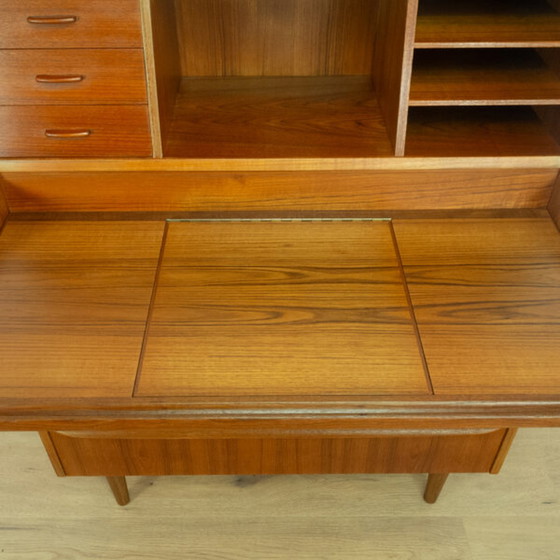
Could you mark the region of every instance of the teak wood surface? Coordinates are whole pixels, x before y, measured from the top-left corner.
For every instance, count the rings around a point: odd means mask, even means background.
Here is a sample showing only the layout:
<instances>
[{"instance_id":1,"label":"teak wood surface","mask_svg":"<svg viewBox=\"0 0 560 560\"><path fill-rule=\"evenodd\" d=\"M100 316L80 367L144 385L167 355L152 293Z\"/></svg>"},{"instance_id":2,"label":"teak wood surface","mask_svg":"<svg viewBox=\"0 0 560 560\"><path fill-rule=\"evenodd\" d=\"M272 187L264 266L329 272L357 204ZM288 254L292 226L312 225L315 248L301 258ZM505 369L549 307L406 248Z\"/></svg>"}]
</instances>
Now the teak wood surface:
<instances>
[{"instance_id":1,"label":"teak wood surface","mask_svg":"<svg viewBox=\"0 0 560 560\"><path fill-rule=\"evenodd\" d=\"M460 105L556 105L560 102L560 79L535 52L522 49L511 50L493 49L467 49L458 51L450 50L419 51L415 53L409 102L411 106Z\"/></svg>"},{"instance_id":2,"label":"teak wood surface","mask_svg":"<svg viewBox=\"0 0 560 560\"><path fill-rule=\"evenodd\" d=\"M57 105L76 104L87 105L114 104L146 104L146 81L144 67L144 55L142 49L84 49L77 52L72 49L50 49L46 57L44 51L33 49L0 49L0 72L5 81L0 91L0 105Z\"/></svg>"},{"instance_id":3,"label":"teak wood surface","mask_svg":"<svg viewBox=\"0 0 560 560\"><path fill-rule=\"evenodd\" d=\"M168 157L215 158L298 158L331 157L336 158L390 156L393 152L370 80L366 77L320 77L229 78L187 79L182 81L164 153Z\"/></svg>"},{"instance_id":4,"label":"teak wood surface","mask_svg":"<svg viewBox=\"0 0 560 560\"><path fill-rule=\"evenodd\" d=\"M95 157L111 155L115 157L123 156L149 157L152 153L147 107L143 105L76 105L60 106L44 105L36 106L20 105L12 106L0 106L0 125L2 129L0 140L0 157Z\"/></svg>"},{"instance_id":5,"label":"teak wood surface","mask_svg":"<svg viewBox=\"0 0 560 560\"><path fill-rule=\"evenodd\" d=\"M498 157L547 155L560 154L559 145L530 107L411 107L407 131L406 156L419 158L428 157L434 153L449 157L467 157L476 158L491 153Z\"/></svg>"},{"instance_id":6,"label":"teak wood surface","mask_svg":"<svg viewBox=\"0 0 560 560\"><path fill-rule=\"evenodd\" d=\"M280 3L261 0L249 2L242 0L210 2L203 0L191 0L175 4L181 62L181 75L189 77L249 76L344 76L367 75L371 73L377 21L378 1L364 0L305 0L284 0Z\"/></svg>"},{"instance_id":7,"label":"teak wood surface","mask_svg":"<svg viewBox=\"0 0 560 560\"><path fill-rule=\"evenodd\" d=\"M474 210L544 208L549 201L558 173L556 169L527 169L475 170L360 171L230 172L130 171L126 173L96 171L72 172L2 173L2 183L13 212L165 212L166 216L175 212L207 213L215 217L224 212L239 212L256 217L271 215L292 217L339 213L344 215L385 217L397 210Z\"/></svg>"},{"instance_id":8,"label":"teak wood surface","mask_svg":"<svg viewBox=\"0 0 560 560\"><path fill-rule=\"evenodd\" d=\"M380 107L385 119L388 134L393 146L395 155L403 156L406 136L407 114L413 52L413 48L418 0L380 0L379 5L379 28L377 33L373 72L373 78L379 98Z\"/></svg>"},{"instance_id":9,"label":"teak wood surface","mask_svg":"<svg viewBox=\"0 0 560 560\"><path fill-rule=\"evenodd\" d=\"M511 47L542 46L551 47L560 45L560 15L547 0L534 0L530 2L503 2L499 0L426 0L420 2L416 38L416 48Z\"/></svg>"},{"instance_id":10,"label":"teak wood surface","mask_svg":"<svg viewBox=\"0 0 560 560\"><path fill-rule=\"evenodd\" d=\"M125 397L131 394L147 315L163 231L163 224L154 222L100 223L43 223L38 229L36 224L22 222L8 225L0 237L0 267L2 278L0 328L2 359L1 393L3 397L39 398L56 397Z\"/></svg>"},{"instance_id":11,"label":"teak wood surface","mask_svg":"<svg viewBox=\"0 0 560 560\"><path fill-rule=\"evenodd\" d=\"M20 2L14 2L10 0L0 0L0 13L4 14L0 22L0 49L7 49L58 49L63 45L67 48L142 48L142 34L140 16L140 3L136 0L89 0L85 2L78 0L56 0L56 11L49 1L41 0L27 0ZM64 24L51 24L29 23L27 18L56 18L61 16L75 18L75 22Z\"/></svg>"},{"instance_id":12,"label":"teak wood surface","mask_svg":"<svg viewBox=\"0 0 560 560\"><path fill-rule=\"evenodd\" d=\"M146 337L140 375L135 394L140 396L331 395L358 394L429 394L415 331L388 222L294 222L290 223L170 223Z\"/></svg>"},{"instance_id":13,"label":"teak wood surface","mask_svg":"<svg viewBox=\"0 0 560 560\"><path fill-rule=\"evenodd\" d=\"M559 3L540 0L529 5L488 2L394 0L324 0L276 2L236 0L232 2L215 1L127 0L114 5L107 0L88 2L62 0L57 6L62 15L50 13L40 0L13 5L3 1L2 45L4 58L62 56L64 50L76 61L89 50L119 49L113 60L100 64L105 72L116 66L129 72L120 76L120 86L129 82L129 99L122 98L124 88L111 86L117 76L111 75L105 85L94 88L86 103L108 103L112 93L122 103L137 102L133 90L144 83L143 68L116 60L133 50L144 54L149 105L147 119L116 105L112 110L123 119L101 117L96 129L83 123L64 124L66 113L57 115L50 129L69 141L42 144L30 122L30 115L16 106L22 102L48 106L79 102L81 87L55 85L57 94L39 89L29 100L8 71L4 88L10 115L2 115L3 140L0 153L5 158L148 157L198 159L198 165L222 166L219 170L234 171L220 159L246 159L245 168L280 165L295 170L303 166L326 169L328 159L340 160L332 165L360 169L374 165L371 160L393 156L465 158L462 164L471 167L470 157L545 157L559 154L557 134L559 94L556 66L544 55L545 62L527 67L517 48L499 49L495 47L550 47L558 44ZM468 104L500 105L521 103L547 105L538 118L532 111L504 113L500 111L456 113L408 111L413 105ZM351 87L336 99L323 77L343 82L361 79L374 82L375 88ZM182 84L204 78L217 81L215 85L199 94ZM479 68L465 69L464 56L485 59ZM501 62L490 64L480 47L491 47ZM249 79L247 88L231 88L228 79ZM288 81L300 78L315 86L294 89ZM276 95L270 100L270 80L276 80ZM469 47L467 56L452 47ZM36 108L39 121L46 119L44 112ZM429 46L450 47L437 53ZM80 139L67 136L81 132Z\"/></svg>"},{"instance_id":14,"label":"teak wood surface","mask_svg":"<svg viewBox=\"0 0 560 560\"><path fill-rule=\"evenodd\" d=\"M558 229L560 230L560 181L557 180L550 199L547 208Z\"/></svg>"},{"instance_id":15,"label":"teak wood surface","mask_svg":"<svg viewBox=\"0 0 560 560\"><path fill-rule=\"evenodd\" d=\"M491 221L458 219L453 221L395 221L396 234L430 372L436 394L460 394L479 393L482 386L487 393L510 394L556 394L559 389L558 369L555 364L560 336L560 238L554 225L548 219L507 220Z\"/></svg>"},{"instance_id":16,"label":"teak wood surface","mask_svg":"<svg viewBox=\"0 0 560 560\"><path fill-rule=\"evenodd\" d=\"M189 475L260 474L368 473L431 472L492 472L498 457L498 453L509 430L495 430L484 433L467 433L453 435L421 434L395 434L372 438L357 437L349 438L321 438L310 433L306 438L197 439L163 438L158 439L85 437L75 434L54 433L42 434L42 438L55 461L59 461L57 472L63 476Z\"/></svg>"},{"instance_id":17,"label":"teak wood surface","mask_svg":"<svg viewBox=\"0 0 560 560\"><path fill-rule=\"evenodd\" d=\"M5 194L2 188L0 188L0 233L5 222L9 214L9 210L8 203L6 199Z\"/></svg>"},{"instance_id":18,"label":"teak wood surface","mask_svg":"<svg viewBox=\"0 0 560 560\"><path fill-rule=\"evenodd\" d=\"M374 431L497 428L519 425L558 425L560 414L555 345L558 335L558 235L549 218L511 220L489 215L471 221L450 217L438 220L427 215L415 222L397 216L393 222L232 224L165 224L162 219L118 221L89 219L23 222L9 220L0 239L0 259L7 281L1 286L0 337L7 350L0 395L0 427L23 429L88 430L90 434L169 434L202 439L309 436L370 437ZM409 107L409 79L414 73L424 81L418 103L558 103L555 57L543 56L536 75L529 69L500 67L492 73L446 67L448 59L464 60L464 53L420 54L422 47L470 47L480 59L479 47L558 47L558 2L536 2L502 12L503 2L422 0L415 30L417 1L313 0L308 2L127 0L59 1L54 15L43 0L32 0L17 4L1 1L0 44L4 57L68 57L74 61L91 50L101 50L105 72L112 49L122 58L144 51L148 105L132 105L113 87L106 106L98 89L79 107L59 96L24 99L13 81L6 87L10 105L0 106L2 183L11 211L145 211L288 215L382 216L397 211L543 209L549 200L560 163L556 108L536 113L529 107ZM305 233L264 236L263 231L323 231L323 237ZM549 205L557 222L558 186ZM143 69L136 66L136 87L144 82ZM253 228L259 235L228 233Z\"/></svg>"},{"instance_id":19,"label":"teak wood surface","mask_svg":"<svg viewBox=\"0 0 560 560\"><path fill-rule=\"evenodd\" d=\"M560 410L556 363L560 239L550 219L501 218L400 220L392 221L184 222L140 221L10 221L0 237L1 260L7 282L2 285L2 344L7 365L2 374L2 426L22 429L103 430L115 437L136 428L147 434L199 437L262 437L313 433L356 436L384 429L484 428L523 425L556 425Z\"/></svg>"}]
</instances>

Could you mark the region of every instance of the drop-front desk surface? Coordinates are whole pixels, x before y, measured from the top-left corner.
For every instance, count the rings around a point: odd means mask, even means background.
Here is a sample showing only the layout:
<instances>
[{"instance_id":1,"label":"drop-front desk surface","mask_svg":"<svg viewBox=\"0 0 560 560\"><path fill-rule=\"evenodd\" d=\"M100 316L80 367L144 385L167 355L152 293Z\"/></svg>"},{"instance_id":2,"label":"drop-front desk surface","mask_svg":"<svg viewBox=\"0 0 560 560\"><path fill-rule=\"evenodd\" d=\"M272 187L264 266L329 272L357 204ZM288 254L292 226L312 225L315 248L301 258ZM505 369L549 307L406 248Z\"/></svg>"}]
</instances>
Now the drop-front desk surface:
<instances>
[{"instance_id":1,"label":"drop-front desk surface","mask_svg":"<svg viewBox=\"0 0 560 560\"><path fill-rule=\"evenodd\" d=\"M431 473L426 498L434 502L448 472L498 472L518 425L557 425L559 414L558 341L560 337L560 236L549 216L533 211L531 217L326 220L322 219L218 220L8 219L0 237L0 343L3 351L0 396L2 429L38 429L59 475L107 475L119 502L126 503L125 475L406 472Z\"/></svg>"}]
</instances>

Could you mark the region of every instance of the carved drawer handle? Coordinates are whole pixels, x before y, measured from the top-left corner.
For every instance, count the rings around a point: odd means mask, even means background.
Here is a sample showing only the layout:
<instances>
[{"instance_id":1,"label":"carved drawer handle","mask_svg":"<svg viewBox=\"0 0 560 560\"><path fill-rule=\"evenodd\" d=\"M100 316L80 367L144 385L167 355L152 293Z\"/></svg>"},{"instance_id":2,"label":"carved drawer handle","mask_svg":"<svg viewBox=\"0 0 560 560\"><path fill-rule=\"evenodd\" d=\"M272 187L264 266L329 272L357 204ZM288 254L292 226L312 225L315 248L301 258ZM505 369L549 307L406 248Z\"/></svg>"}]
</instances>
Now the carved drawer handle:
<instances>
[{"instance_id":1,"label":"carved drawer handle","mask_svg":"<svg viewBox=\"0 0 560 560\"><path fill-rule=\"evenodd\" d=\"M50 25L71 24L77 22L78 18L77 16L27 16L27 22L31 24L43 24Z\"/></svg>"},{"instance_id":2,"label":"carved drawer handle","mask_svg":"<svg viewBox=\"0 0 560 560\"><path fill-rule=\"evenodd\" d=\"M45 131L45 136L49 138L71 139L74 138L82 138L90 136L93 131L86 129L68 130L58 129L49 129Z\"/></svg>"},{"instance_id":3,"label":"carved drawer handle","mask_svg":"<svg viewBox=\"0 0 560 560\"><path fill-rule=\"evenodd\" d=\"M38 83L57 84L75 83L83 81L85 77L81 75L54 75L40 74L42 75L37 75L35 79Z\"/></svg>"}]
</instances>

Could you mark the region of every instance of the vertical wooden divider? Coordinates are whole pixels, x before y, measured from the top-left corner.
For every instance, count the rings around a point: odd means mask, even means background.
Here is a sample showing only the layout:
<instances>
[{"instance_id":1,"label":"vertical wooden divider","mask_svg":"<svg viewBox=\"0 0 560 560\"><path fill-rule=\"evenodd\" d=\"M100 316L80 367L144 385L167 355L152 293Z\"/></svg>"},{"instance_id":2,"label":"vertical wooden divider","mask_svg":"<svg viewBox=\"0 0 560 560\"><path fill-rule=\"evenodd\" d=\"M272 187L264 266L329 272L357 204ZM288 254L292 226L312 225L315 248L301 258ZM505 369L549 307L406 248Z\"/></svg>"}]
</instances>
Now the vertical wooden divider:
<instances>
[{"instance_id":1,"label":"vertical wooden divider","mask_svg":"<svg viewBox=\"0 0 560 560\"><path fill-rule=\"evenodd\" d=\"M154 157L163 158L166 135L172 120L176 96L180 85L179 51L176 27L174 2L170 0L141 0L143 24L144 45L148 86L148 93L154 150Z\"/></svg>"},{"instance_id":2,"label":"vertical wooden divider","mask_svg":"<svg viewBox=\"0 0 560 560\"><path fill-rule=\"evenodd\" d=\"M5 221L9 214L9 209L6 197L5 196L3 184L2 183L4 179L0 178L0 231Z\"/></svg>"},{"instance_id":3,"label":"vertical wooden divider","mask_svg":"<svg viewBox=\"0 0 560 560\"><path fill-rule=\"evenodd\" d=\"M381 111L384 117L389 136L393 144L396 156L404 156L408 110L408 106L416 24L418 8L418 0L381 0L379 8L378 32L374 56L373 77Z\"/></svg>"},{"instance_id":4,"label":"vertical wooden divider","mask_svg":"<svg viewBox=\"0 0 560 560\"><path fill-rule=\"evenodd\" d=\"M548 205L548 211L556 224L556 225L560 231L560 174L553 189L552 196Z\"/></svg>"},{"instance_id":5,"label":"vertical wooden divider","mask_svg":"<svg viewBox=\"0 0 560 560\"><path fill-rule=\"evenodd\" d=\"M560 106L556 105L545 105L541 106L533 106L534 110L544 124L548 132L554 139L558 143L560 143ZM555 73L557 77L560 77L560 50L555 48L554 49L546 48L539 48L537 51L548 67ZM560 6L560 0L556 3Z\"/></svg>"}]
</instances>

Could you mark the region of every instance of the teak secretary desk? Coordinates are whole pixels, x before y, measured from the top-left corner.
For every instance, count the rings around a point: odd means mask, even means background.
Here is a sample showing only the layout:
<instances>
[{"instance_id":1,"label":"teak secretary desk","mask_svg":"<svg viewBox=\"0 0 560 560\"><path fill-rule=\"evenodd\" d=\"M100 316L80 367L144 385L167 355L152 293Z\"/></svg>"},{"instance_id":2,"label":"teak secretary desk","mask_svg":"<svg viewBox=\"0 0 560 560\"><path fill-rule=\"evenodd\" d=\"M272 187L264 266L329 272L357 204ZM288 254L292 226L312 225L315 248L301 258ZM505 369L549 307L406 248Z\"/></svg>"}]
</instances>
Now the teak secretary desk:
<instances>
[{"instance_id":1,"label":"teak secretary desk","mask_svg":"<svg viewBox=\"0 0 560 560\"><path fill-rule=\"evenodd\" d=\"M0 430L38 430L57 474L107 476L119 503L128 502L125 475L312 473L429 473L425 499L433 503L450 472L498 472L518 426L560 426L560 9L556 0L0 0L0 351Z\"/></svg>"}]
</instances>

